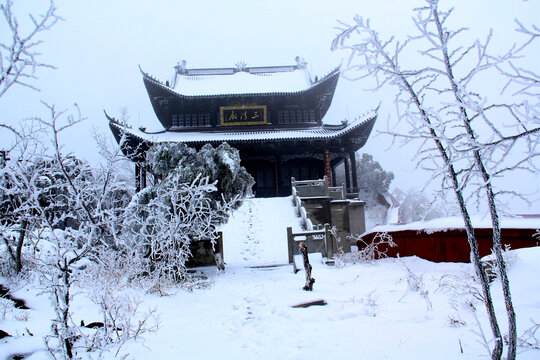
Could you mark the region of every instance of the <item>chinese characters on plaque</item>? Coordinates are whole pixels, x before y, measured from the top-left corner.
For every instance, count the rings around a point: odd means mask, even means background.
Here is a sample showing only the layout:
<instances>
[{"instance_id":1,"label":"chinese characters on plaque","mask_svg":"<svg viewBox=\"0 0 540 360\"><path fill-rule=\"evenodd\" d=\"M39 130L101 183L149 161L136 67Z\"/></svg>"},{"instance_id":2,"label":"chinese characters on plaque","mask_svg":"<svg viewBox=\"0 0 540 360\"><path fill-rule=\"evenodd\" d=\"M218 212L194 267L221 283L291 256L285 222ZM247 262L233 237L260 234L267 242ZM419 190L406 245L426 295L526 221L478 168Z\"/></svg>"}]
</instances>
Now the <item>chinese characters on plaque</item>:
<instances>
[{"instance_id":1,"label":"chinese characters on plaque","mask_svg":"<svg viewBox=\"0 0 540 360\"><path fill-rule=\"evenodd\" d=\"M252 125L267 124L267 109L266 105L250 105L248 106L224 106L220 107L220 120L222 126L241 125Z\"/></svg>"}]
</instances>

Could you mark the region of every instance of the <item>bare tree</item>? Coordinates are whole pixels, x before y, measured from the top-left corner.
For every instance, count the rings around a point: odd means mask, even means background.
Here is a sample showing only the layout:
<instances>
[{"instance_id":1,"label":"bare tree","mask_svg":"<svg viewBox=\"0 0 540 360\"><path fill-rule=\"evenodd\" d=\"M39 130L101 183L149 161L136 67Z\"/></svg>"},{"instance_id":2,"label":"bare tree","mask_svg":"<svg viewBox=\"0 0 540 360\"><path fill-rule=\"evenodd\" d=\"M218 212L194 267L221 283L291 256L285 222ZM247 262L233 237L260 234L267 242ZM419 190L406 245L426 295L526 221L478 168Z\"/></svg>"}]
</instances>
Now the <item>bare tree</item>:
<instances>
[{"instance_id":1,"label":"bare tree","mask_svg":"<svg viewBox=\"0 0 540 360\"><path fill-rule=\"evenodd\" d=\"M348 70L359 74L357 78L374 77L377 81L376 89L388 84L396 85L399 90L395 100L398 108L411 128L410 133L392 133L392 135L409 139L421 139L418 163L424 168L443 176L442 189L451 188L455 194L464 220L470 246L472 259L482 286L486 306L495 342L492 359L501 359L503 344L494 311L488 283L480 262L467 202L467 191L487 201L493 225L493 246L501 279L509 326L509 340L508 359L515 359L516 341L516 323L501 245L499 217L496 197L505 192L496 190L493 179L516 169L535 170L532 160L538 155L538 98L527 98L538 84L534 82L535 74L515 65L529 44L536 39L538 29L528 30L523 26L518 29L529 37L522 44L513 47L501 56L489 55L490 34L485 42L477 41L466 47L454 44L466 29L462 28L455 30L447 27L446 22L452 11L440 11L436 0L429 0L426 7L416 9L417 16L413 19L418 33L401 43L392 38L382 41L367 21L355 16L353 25L341 24L340 32L333 44L333 49L342 48L351 50ZM487 102L486 98L480 95L475 87L475 80L481 74L488 72L493 73L497 71L504 76L518 75L518 80L510 79L507 85L522 86L519 90L521 97L500 104ZM406 59L405 53L413 48L418 50L423 67L405 67ZM510 155L520 141L526 148L525 156L513 161ZM355 34L355 43L349 46L347 40Z\"/></svg>"}]
</instances>

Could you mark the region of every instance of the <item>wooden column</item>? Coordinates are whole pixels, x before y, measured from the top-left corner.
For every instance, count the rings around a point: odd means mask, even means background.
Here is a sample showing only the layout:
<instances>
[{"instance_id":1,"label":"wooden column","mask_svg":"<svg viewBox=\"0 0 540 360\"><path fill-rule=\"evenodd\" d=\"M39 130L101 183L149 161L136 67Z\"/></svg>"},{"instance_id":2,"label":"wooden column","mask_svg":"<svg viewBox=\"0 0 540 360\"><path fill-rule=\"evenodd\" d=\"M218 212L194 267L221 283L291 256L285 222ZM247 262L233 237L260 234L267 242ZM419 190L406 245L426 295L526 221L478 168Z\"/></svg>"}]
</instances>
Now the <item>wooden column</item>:
<instances>
[{"instance_id":1,"label":"wooden column","mask_svg":"<svg viewBox=\"0 0 540 360\"><path fill-rule=\"evenodd\" d=\"M139 162L135 163L135 175L136 191L138 192L147 187L147 172L146 165L143 164L145 163L137 163Z\"/></svg>"},{"instance_id":2,"label":"wooden column","mask_svg":"<svg viewBox=\"0 0 540 360\"><path fill-rule=\"evenodd\" d=\"M347 157L345 157L344 160L345 176L346 184L346 188L349 189L351 188L350 177L350 165L349 167L350 159Z\"/></svg>"},{"instance_id":3,"label":"wooden column","mask_svg":"<svg viewBox=\"0 0 540 360\"><path fill-rule=\"evenodd\" d=\"M274 168L275 188L275 196L278 197L279 197L279 185L280 171L281 165L280 160L281 160L279 156L275 156Z\"/></svg>"},{"instance_id":4,"label":"wooden column","mask_svg":"<svg viewBox=\"0 0 540 360\"><path fill-rule=\"evenodd\" d=\"M147 187L147 170L146 165L141 165L141 188L144 189Z\"/></svg>"},{"instance_id":5,"label":"wooden column","mask_svg":"<svg viewBox=\"0 0 540 360\"><path fill-rule=\"evenodd\" d=\"M136 192L140 192L142 190L141 183L141 166L139 163L135 163L135 178Z\"/></svg>"},{"instance_id":6,"label":"wooden column","mask_svg":"<svg viewBox=\"0 0 540 360\"><path fill-rule=\"evenodd\" d=\"M324 152L325 172L326 177L327 175L328 182L328 186L332 186L332 176L331 172L330 155L329 149L325 149Z\"/></svg>"},{"instance_id":7,"label":"wooden column","mask_svg":"<svg viewBox=\"0 0 540 360\"><path fill-rule=\"evenodd\" d=\"M353 191L358 191L358 181L357 177L356 160L356 153L355 151L351 151L349 154L350 159L351 163L352 181L352 185L355 190Z\"/></svg>"}]
</instances>

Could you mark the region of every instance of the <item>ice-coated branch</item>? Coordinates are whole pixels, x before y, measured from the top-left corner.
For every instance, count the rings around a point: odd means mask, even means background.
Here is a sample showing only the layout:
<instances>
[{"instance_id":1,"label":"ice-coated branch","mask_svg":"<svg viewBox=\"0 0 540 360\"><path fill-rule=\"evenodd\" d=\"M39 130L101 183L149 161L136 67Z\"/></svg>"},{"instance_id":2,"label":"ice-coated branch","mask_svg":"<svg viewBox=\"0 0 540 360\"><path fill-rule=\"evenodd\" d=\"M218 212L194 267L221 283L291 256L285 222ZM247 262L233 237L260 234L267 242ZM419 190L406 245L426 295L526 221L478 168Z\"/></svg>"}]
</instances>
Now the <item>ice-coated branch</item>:
<instances>
[{"instance_id":1,"label":"ice-coated branch","mask_svg":"<svg viewBox=\"0 0 540 360\"><path fill-rule=\"evenodd\" d=\"M20 26L16 16L13 11L13 0L6 0L0 6L3 23L1 26L11 41L0 42L0 97L4 95L12 86L16 84L38 90L30 81L36 79L35 73L38 68L54 68L53 66L39 61L40 54L37 49L41 44L42 41L38 39L40 34L51 29L62 18L57 14L57 10L53 0L50 0L48 7L45 13L37 16L30 14L28 15L31 23L30 28L26 31Z\"/></svg>"}]
</instances>

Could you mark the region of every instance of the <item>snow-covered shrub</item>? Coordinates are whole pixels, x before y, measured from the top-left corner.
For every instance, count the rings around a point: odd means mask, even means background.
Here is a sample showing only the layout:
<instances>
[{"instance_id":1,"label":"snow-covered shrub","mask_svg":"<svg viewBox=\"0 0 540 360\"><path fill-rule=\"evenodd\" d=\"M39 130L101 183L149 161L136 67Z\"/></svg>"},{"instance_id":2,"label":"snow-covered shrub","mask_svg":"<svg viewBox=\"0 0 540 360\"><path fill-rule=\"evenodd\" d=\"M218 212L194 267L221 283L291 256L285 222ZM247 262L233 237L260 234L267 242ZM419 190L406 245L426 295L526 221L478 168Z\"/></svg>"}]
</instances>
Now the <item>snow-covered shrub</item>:
<instances>
[{"instance_id":1,"label":"snow-covered shrub","mask_svg":"<svg viewBox=\"0 0 540 360\"><path fill-rule=\"evenodd\" d=\"M371 242L364 241L359 235L348 236L352 243L360 244L357 251L348 253L344 253L340 247L338 250L335 257L335 262L337 267L342 267L349 263L372 263L377 259L386 258L388 249L390 247L395 247L396 245L393 241L392 236L387 233L377 233ZM334 236L337 236L335 228L331 230ZM339 243L339 238L337 242Z\"/></svg>"},{"instance_id":2,"label":"snow-covered shrub","mask_svg":"<svg viewBox=\"0 0 540 360\"><path fill-rule=\"evenodd\" d=\"M362 303L366 305L367 309L366 310L367 315L372 317L376 317L376 310L379 305L379 298L380 297L375 294L376 290L373 290L373 291L366 295L361 301Z\"/></svg>"},{"instance_id":3,"label":"snow-covered shrub","mask_svg":"<svg viewBox=\"0 0 540 360\"><path fill-rule=\"evenodd\" d=\"M217 237L216 227L226 219L231 206L235 200L216 202L208 195L216 191L215 183L210 183L208 177L197 176L191 183L185 183L181 170L177 168L170 173L164 181L155 187L146 189L136 195L126 211L131 215L126 219L124 234L127 248L133 250L145 263L145 271L149 274L157 275L158 280L165 278L172 281L185 280L185 264L190 254L189 245L191 241L204 240L216 241Z\"/></svg>"},{"instance_id":4,"label":"snow-covered shrub","mask_svg":"<svg viewBox=\"0 0 540 360\"><path fill-rule=\"evenodd\" d=\"M102 359L107 352L117 355L124 344L129 341L136 340L146 334L156 332L158 328L158 318L153 310L146 312L139 311L140 301L136 297L132 296L126 291L119 291L113 287L108 286L93 295L92 300L98 306L102 317L102 321L86 324L81 321L81 333L83 334L77 344L86 352L92 352Z\"/></svg>"},{"instance_id":5,"label":"snow-covered shrub","mask_svg":"<svg viewBox=\"0 0 540 360\"><path fill-rule=\"evenodd\" d=\"M134 196L126 212L127 216L124 222L123 237L129 251L133 252L146 263L145 273L175 281L186 279L185 264L190 255L189 245L191 241L210 240L214 243L217 238L217 226L227 221L230 209L239 205L241 200L251 194L253 179L241 165L238 151L225 143L216 148L208 144L204 146L198 152L181 143L156 144L148 153L147 159L152 172L162 180L159 184L145 188Z\"/></svg>"},{"instance_id":6,"label":"snow-covered shrub","mask_svg":"<svg viewBox=\"0 0 540 360\"><path fill-rule=\"evenodd\" d=\"M141 266L135 259L119 252L112 251L106 247L100 247L88 261L80 266L80 276L77 284L80 291L97 306L95 312L74 313L80 330L81 337L76 342L77 347L100 358L106 357L107 352L115 352L116 357L122 345L131 340L135 340L147 333L156 331L160 322L153 309L144 311L140 309L140 301L136 294L136 285L132 276L137 273L136 267Z\"/></svg>"},{"instance_id":7,"label":"snow-covered shrub","mask_svg":"<svg viewBox=\"0 0 540 360\"><path fill-rule=\"evenodd\" d=\"M393 241L392 236L389 234L384 232L382 233L377 233L371 242L366 242L359 236L358 235L350 237L356 244L360 243L360 245L357 252L352 253L355 258L355 262L366 263L370 263L377 259L383 258L387 257L386 253L387 253L389 247L393 247L397 246Z\"/></svg>"},{"instance_id":8,"label":"snow-covered shrub","mask_svg":"<svg viewBox=\"0 0 540 360\"><path fill-rule=\"evenodd\" d=\"M463 272L458 274L444 274L439 280L438 288L434 291L439 292L443 292L449 295L449 304L455 313L448 315L448 325L452 327L459 327L467 324L462 315L462 310L465 310L473 316L477 329L473 331L478 337L481 344L485 345L486 340L484 331L479 322L476 313L478 304L484 303L484 296L482 291L480 285L473 274L467 272Z\"/></svg>"},{"instance_id":9,"label":"snow-covered shrub","mask_svg":"<svg viewBox=\"0 0 540 360\"><path fill-rule=\"evenodd\" d=\"M92 169L89 164L70 155L66 156L59 154L57 156L35 155L29 158L23 156L8 162L0 170L0 225L2 229L1 241L6 248L5 257L9 258L18 273L23 267L24 246L35 237L35 232L45 228L81 230L79 235L72 237L76 242L74 246L81 247L83 242L91 237L93 242L108 242L115 244L114 239L120 228L122 212L130 197L124 181L118 181L118 173L113 169Z\"/></svg>"},{"instance_id":10,"label":"snow-covered shrub","mask_svg":"<svg viewBox=\"0 0 540 360\"><path fill-rule=\"evenodd\" d=\"M407 290L403 296L401 297L400 301L410 292L418 293L426 302L427 310L432 310L432 304L429 295L429 290L426 288L423 276L423 274L417 274L410 269L403 261L402 264L406 271Z\"/></svg>"}]
</instances>

